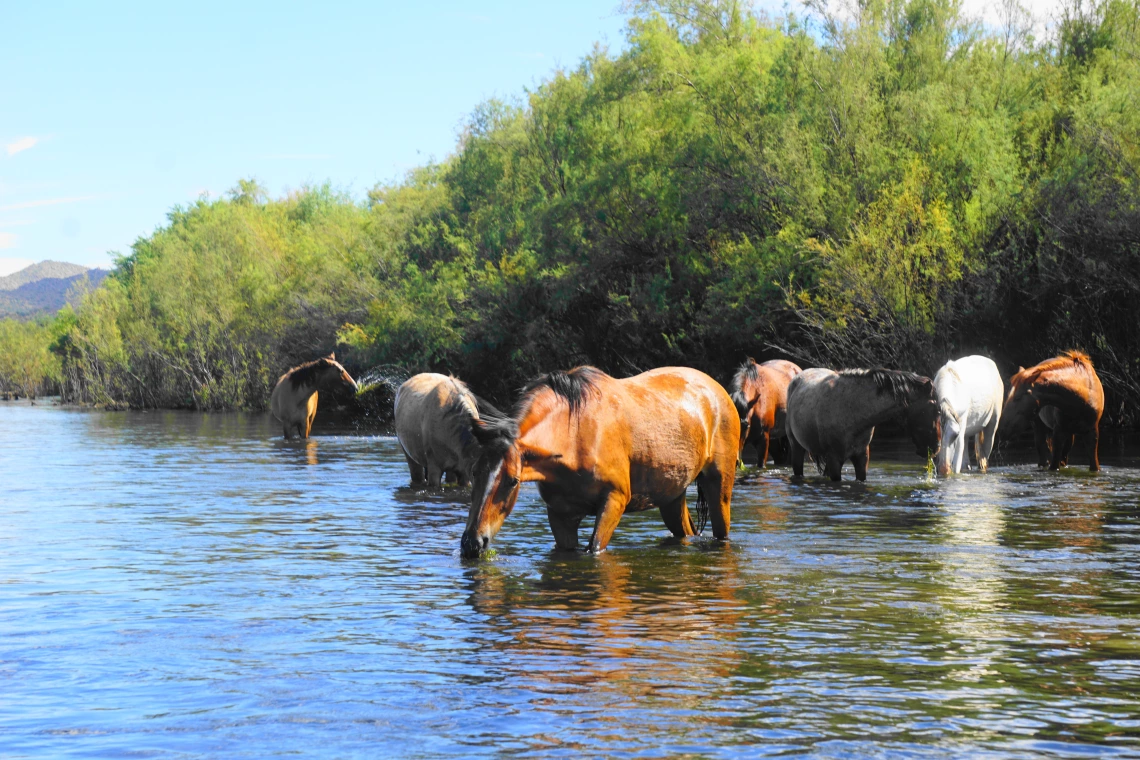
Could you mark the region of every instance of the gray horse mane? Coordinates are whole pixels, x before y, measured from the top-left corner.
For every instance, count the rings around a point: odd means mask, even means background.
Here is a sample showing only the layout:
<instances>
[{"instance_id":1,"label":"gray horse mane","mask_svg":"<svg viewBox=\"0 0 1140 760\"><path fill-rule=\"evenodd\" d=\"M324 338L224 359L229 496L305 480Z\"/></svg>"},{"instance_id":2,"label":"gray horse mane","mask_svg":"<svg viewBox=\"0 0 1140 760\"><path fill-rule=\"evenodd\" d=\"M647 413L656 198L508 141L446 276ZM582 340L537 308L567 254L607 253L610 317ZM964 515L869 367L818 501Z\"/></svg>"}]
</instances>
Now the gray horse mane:
<instances>
[{"instance_id":1,"label":"gray horse mane","mask_svg":"<svg viewBox=\"0 0 1140 760\"><path fill-rule=\"evenodd\" d=\"M839 375L846 377L871 379L874 383L879 394L887 393L895 400L906 401L926 389L927 385L931 383L930 379L912 372L880 368L867 369L847 369L839 371Z\"/></svg>"}]
</instances>

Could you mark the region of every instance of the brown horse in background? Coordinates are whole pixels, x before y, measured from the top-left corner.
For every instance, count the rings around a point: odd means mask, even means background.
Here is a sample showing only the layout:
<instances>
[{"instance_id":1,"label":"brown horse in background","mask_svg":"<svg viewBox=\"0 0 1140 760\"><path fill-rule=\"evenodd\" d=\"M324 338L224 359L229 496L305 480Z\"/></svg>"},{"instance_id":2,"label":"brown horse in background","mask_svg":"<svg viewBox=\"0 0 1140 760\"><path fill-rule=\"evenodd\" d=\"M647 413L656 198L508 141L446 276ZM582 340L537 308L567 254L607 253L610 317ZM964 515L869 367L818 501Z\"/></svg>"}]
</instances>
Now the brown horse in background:
<instances>
[{"instance_id":1,"label":"brown horse in background","mask_svg":"<svg viewBox=\"0 0 1140 760\"><path fill-rule=\"evenodd\" d=\"M715 538L725 539L730 529L730 509L739 440L739 418L725 389L707 374L685 367L658 368L627 379L616 379L592 367L580 367L569 372L553 372L527 385L512 417L474 419L472 429L484 449L473 471L472 504L461 544L463 557L472 558L485 551L514 506L521 481L537 481L557 547L568 551L577 548L579 524L586 515L597 516L588 551L595 553L604 551L623 513L658 508L666 527L677 537L695 534L686 504L685 491L695 479L698 485L698 506L708 504Z\"/></svg>"},{"instance_id":2,"label":"brown horse in background","mask_svg":"<svg viewBox=\"0 0 1140 760\"><path fill-rule=\"evenodd\" d=\"M1040 467L1048 462L1050 471L1065 466L1076 435L1090 433L1090 471L1098 471L1099 422L1103 413L1104 403L1103 388L1088 354L1071 349L1056 357L1042 362L1028 369L1021 368L1011 379L1011 389L1002 412L999 430L1006 433L1022 428L1032 416L1034 423L1036 445Z\"/></svg>"},{"instance_id":3,"label":"brown horse in background","mask_svg":"<svg viewBox=\"0 0 1140 760\"><path fill-rule=\"evenodd\" d=\"M756 448L758 455L758 466L764 468L768 459L770 441L784 439L788 384L802 371L798 365L786 360L771 360L759 365L754 359L750 358L739 367L732 381L731 397L740 417L741 429L738 458L742 459L743 451L747 443L752 443Z\"/></svg>"},{"instance_id":4,"label":"brown horse in background","mask_svg":"<svg viewBox=\"0 0 1140 760\"><path fill-rule=\"evenodd\" d=\"M318 391L349 390L355 393L357 389L356 383L343 367L335 360L335 354L331 353L327 356L295 367L280 377L271 395L270 408L273 415L283 424L284 439L291 439L294 429L301 438L308 438L317 409Z\"/></svg>"}]
</instances>

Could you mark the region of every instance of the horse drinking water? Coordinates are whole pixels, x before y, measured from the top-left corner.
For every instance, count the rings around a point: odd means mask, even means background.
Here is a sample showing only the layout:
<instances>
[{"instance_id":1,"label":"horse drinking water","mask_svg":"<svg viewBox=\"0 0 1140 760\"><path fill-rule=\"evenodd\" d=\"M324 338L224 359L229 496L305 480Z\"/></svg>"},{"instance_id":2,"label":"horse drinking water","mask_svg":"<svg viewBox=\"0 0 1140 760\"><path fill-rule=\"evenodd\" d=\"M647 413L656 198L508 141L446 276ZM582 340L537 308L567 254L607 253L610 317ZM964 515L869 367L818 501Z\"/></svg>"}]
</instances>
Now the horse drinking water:
<instances>
[{"instance_id":1,"label":"horse drinking water","mask_svg":"<svg viewBox=\"0 0 1140 760\"><path fill-rule=\"evenodd\" d=\"M865 481L870 452L869 447L876 426L900 414L905 414L907 427L919 455L923 457L938 451L940 435L938 414L931 379L913 373L886 369L851 369L838 372L822 368L803 370L789 385L786 424L794 476L802 478L805 453L810 453L820 469L833 481L841 480L843 461L852 460L857 480Z\"/></svg>"},{"instance_id":2,"label":"horse drinking water","mask_svg":"<svg viewBox=\"0 0 1140 760\"><path fill-rule=\"evenodd\" d=\"M427 483L429 487L438 487L445 471L450 479L467 486L471 470L480 453L480 446L471 429L472 421L479 419L479 402L464 383L456 378L434 373L420 373L407 380L397 390L394 403L394 418L397 437L409 467L413 484Z\"/></svg>"},{"instance_id":3,"label":"horse drinking water","mask_svg":"<svg viewBox=\"0 0 1140 760\"><path fill-rule=\"evenodd\" d=\"M1055 470L1066 465L1076 434L1089 434L1090 471L1098 471L1099 422L1103 413L1104 399L1102 386L1088 355L1080 351L1070 350L1057 357L1042 362L1028 369L1021 368L1011 379L1011 388L1002 413L1000 427L1008 433L1021 429L1032 417L1035 428L1035 440L1040 466Z\"/></svg>"},{"instance_id":4,"label":"horse drinking water","mask_svg":"<svg viewBox=\"0 0 1140 760\"><path fill-rule=\"evenodd\" d=\"M934 377L935 394L938 402L942 432L941 447L935 462L939 476L961 473L968 439L974 437L975 452L980 470L986 472L1001 414L1004 388L1000 374L994 362L989 358L975 355L947 362Z\"/></svg>"},{"instance_id":5,"label":"horse drinking water","mask_svg":"<svg viewBox=\"0 0 1140 760\"><path fill-rule=\"evenodd\" d=\"M597 516L588 551L604 551L623 513L658 508L666 526L676 536L695 535L685 500L685 490L695 479L698 485L698 505L708 504L714 536L724 540L730 529L730 507L739 441L739 419L727 392L709 376L691 368L658 368L627 379L615 379L590 366L567 371L542 376L526 386L511 418L485 416L471 425L484 450L473 473L472 504L461 544L463 557L473 558L485 551L516 503L520 481L537 481L557 548L573 551L578 545L578 525L587 514Z\"/></svg>"},{"instance_id":6,"label":"horse drinking water","mask_svg":"<svg viewBox=\"0 0 1140 760\"><path fill-rule=\"evenodd\" d=\"M794 363L783 360L772 360L760 364L750 358L741 365L733 379L731 396L741 420L741 433L738 454L741 458L745 445L750 442L756 447L759 467L763 468L768 459L770 441L784 438L788 384L803 370Z\"/></svg>"},{"instance_id":7,"label":"horse drinking water","mask_svg":"<svg viewBox=\"0 0 1140 760\"><path fill-rule=\"evenodd\" d=\"M284 438L291 439L294 429L301 438L308 438L317 409L318 391L351 390L354 394L357 389L356 383L343 367L335 360L335 353L298 366L281 376L271 395L270 404L271 413L283 424Z\"/></svg>"}]
</instances>

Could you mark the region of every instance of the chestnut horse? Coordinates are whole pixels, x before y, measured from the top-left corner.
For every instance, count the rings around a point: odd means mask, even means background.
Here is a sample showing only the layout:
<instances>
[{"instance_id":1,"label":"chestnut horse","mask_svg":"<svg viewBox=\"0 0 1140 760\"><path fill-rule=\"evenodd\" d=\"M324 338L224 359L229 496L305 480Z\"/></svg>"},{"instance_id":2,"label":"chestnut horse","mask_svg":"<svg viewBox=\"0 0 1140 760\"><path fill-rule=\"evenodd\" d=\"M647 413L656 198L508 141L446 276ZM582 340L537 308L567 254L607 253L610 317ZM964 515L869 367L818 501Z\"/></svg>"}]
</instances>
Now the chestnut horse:
<instances>
[{"instance_id":1,"label":"chestnut horse","mask_svg":"<svg viewBox=\"0 0 1140 760\"><path fill-rule=\"evenodd\" d=\"M316 414L319 390L331 391L341 389L357 391L356 383L342 366L335 361L335 353L295 367L280 377L271 395L270 408L272 413L283 425L285 439L290 439L294 429L301 438L308 438Z\"/></svg>"},{"instance_id":2,"label":"chestnut horse","mask_svg":"<svg viewBox=\"0 0 1140 760\"><path fill-rule=\"evenodd\" d=\"M810 453L818 468L834 481L840 481L844 460L851 459L857 480L865 481L870 454L869 448L875 426L901 414L905 414L907 427L920 457L938 453L941 437L938 406L935 399L933 383L929 378L909 372L885 369L850 369L837 372L822 368L806 369L794 379L788 388L787 427L794 476L802 478L805 452Z\"/></svg>"},{"instance_id":3,"label":"chestnut horse","mask_svg":"<svg viewBox=\"0 0 1140 760\"><path fill-rule=\"evenodd\" d=\"M525 388L511 418L484 416L471 425L484 450L473 471L472 504L461 544L463 557L476 557L487 548L516 503L520 481L537 481L557 548L570 551L578 547L578 525L587 514L597 516L588 552L604 551L623 513L658 508L666 527L676 536L695 535L685 500L686 489L695 479L698 485L698 508L708 505L715 538L724 539L728 533L739 436L739 419L727 392L715 380L695 369L676 367L658 368L627 379L615 379L593 367L580 367L568 372L555 372L536 379Z\"/></svg>"},{"instance_id":4,"label":"chestnut horse","mask_svg":"<svg viewBox=\"0 0 1140 760\"><path fill-rule=\"evenodd\" d=\"M784 360L772 360L759 364L750 357L738 370L733 379L731 397L738 411L741 422L741 434L738 455L741 459L745 445L750 442L756 447L758 454L758 464L762 469L767 462L770 441L785 438L785 428L787 389L792 379L802 371L798 365Z\"/></svg>"},{"instance_id":5,"label":"chestnut horse","mask_svg":"<svg viewBox=\"0 0 1140 760\"><path fill-rule=\"evenodd\" d=\"M1042 362L1028 369L1021 368L1011 379L1011 388L1001 416L1000 428L1007 433L1022 428L1032 416L1035 428L1035 439L1040 466L1055 470L1065 466L1076 434L1090 433L1090 471L1098 471L1099 422L1103 413L1104 399L1102 386L1088 355L1080 351L1070 350L1057 357Z\"/></svg>"}]
</instances>

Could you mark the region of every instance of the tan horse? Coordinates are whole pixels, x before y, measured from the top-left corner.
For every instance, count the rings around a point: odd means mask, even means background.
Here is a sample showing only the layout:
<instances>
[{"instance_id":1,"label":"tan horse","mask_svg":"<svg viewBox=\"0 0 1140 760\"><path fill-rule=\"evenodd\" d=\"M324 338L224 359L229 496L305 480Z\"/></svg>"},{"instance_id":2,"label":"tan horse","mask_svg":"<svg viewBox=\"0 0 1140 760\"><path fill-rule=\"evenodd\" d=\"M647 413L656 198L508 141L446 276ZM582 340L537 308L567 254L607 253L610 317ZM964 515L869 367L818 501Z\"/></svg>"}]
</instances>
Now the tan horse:
<instances>
[{"instance_id":1,"label":"tan horse","mask_svg":"<svg viewBox=\"0 0 1140 760\"><path fill-rule=\"evenodd\" d=\"M335 353L295 367L280 377L271 395L270 404L271 413L283 424L284 438L290 439L294 430L301 438L308 438L316 414L319 390L331 391L341 389L357 391L356 383L342 366L335 361Z\"/></svg>"},{"instance_id":2,"label":"tan horse","mask_svg":"<svg viewBox=\"0 0 1140 760\"><path fill-rule=\"evenodd\" d=\"M1055 470L1066 465L1076 434L1090 434L1090 471L1098 471L1099 422L1104 410L1103 387L1088 355L1071 349L1056 357L1042 362L1028 369L1021 368L1011 379L1011 388L1002 413L999 428L1007 434L1021 428L1032 416L1035 427L1035 438L1040 466Z\"/></svg>"},{"instance_id":3,"label":"tan horse","mask_svg":"<svg viewBox=\"0 0 1140 760\"><path fill-rule=\"evenodd\" d=\"M738 456L742 457L745 445L750 442L756 447L758 455L758 466L763 468L768 459L770 441L784 438L788 384L802 371L798 365L784 360L772 360L759 364L750 358L738 369L733 379L731 396L741 419L741 433Z\"/></svg>"},{"instance_id":4,"label":"tan horse","mask_svg":"<svg viewBox=\"0 0 1140 760\"><path fill-rule=\"evenodd\" d=\"M472 505L461 545L463 557L476 557L485 550L513 508L521 481L537 481L557 548L571 551L578 546L578 525L587 514L597 516L588 551L604 551L623 513L658 508L666 526L676 537L695 534L685 500L685 490L695 479L698 485L698 506L709 505L714 536L724 540L730 528L730 508L739 439L739 420L728 393L708 375L690 368L660 368L626 379L615 379L590 366L546 375L527 385L512 417L475 420L472 428L484 450L473 472Z\"/></svg>"},{"instance_id":5,"label":"tan horse","mask_svg":"<svg viewBox=\"0 0 1140 760\"><path fill-rule=\"evenodd\" d=\"M434 373L422 373L414 376L401 385L396 394L394 405L395 429L411 474L412 483L438 487L445 472L450 480L465 486L480 452L479 444L471 430L472 422L479 419L479 402L464 383L456 378Z\"/></svg>"}]
</instances>

